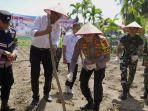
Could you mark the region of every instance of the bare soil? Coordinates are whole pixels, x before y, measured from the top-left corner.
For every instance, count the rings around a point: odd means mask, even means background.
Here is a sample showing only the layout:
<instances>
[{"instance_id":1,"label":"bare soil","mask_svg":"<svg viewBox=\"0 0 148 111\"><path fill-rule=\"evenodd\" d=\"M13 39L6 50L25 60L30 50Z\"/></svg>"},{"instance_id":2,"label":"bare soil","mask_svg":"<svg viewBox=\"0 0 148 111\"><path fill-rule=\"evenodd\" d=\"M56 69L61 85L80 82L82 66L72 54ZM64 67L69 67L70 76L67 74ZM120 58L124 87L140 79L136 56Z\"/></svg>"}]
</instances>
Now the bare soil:
<instances>
[{"instance_id":1,"label":"bare soil","mask_svg":"<svg viewBox=\"0 0 148 111\"><path fill-rule=\"evenodd\" d=\"M106 76L103 82L104 92L104 96L101 105L100 111L148 111L148 106L146 105L144 100L140 99L140 95L144 94L143 93L143 71L142 60L140 59L139 61L137 70L135 78L132 87L130 91L133 97L123 101L122 102L119 98L120 92L121 94L120 75L119 64L115 64L114 61L114 56L112 56L110 61L107 66L106 72ZM17 60L15 61L13 66L14 76L15 81L13 86L11 90L11 93L9 102L10 106L15 107L16 111L31 111L30 107L29 106L32 99L32 95L30 79L30 71L29 54L29 50L30 48L26 46L27 47L19 47L19 54ZM53 82L51 93L52 98L53 96L53 102L46 102L43 98L42 100L43 94L44 77L43 73L44 73L43 69L41 70L40 83L40 103L38 108L36 108L32 109L32 111L63 111L61 103L59 103L58 99L59 97L58 92L58 88L55 79L53 78ZM82 65L79 65L79 69L77 79L73 88L74 93L73 97L70 95L65 95L64 93L64 98L66 102L66 105L67 111L80 111L79 108L82 105L86 103L85 99L81 93L79 83L79 77L81 66ZM65 82L67 73L67 65L63 64L62 61L60 63L58 75L61 85L63 92L65 88ZM91 89L93 89L93 75L89 83Z\"/></svg>"}]
</instances>

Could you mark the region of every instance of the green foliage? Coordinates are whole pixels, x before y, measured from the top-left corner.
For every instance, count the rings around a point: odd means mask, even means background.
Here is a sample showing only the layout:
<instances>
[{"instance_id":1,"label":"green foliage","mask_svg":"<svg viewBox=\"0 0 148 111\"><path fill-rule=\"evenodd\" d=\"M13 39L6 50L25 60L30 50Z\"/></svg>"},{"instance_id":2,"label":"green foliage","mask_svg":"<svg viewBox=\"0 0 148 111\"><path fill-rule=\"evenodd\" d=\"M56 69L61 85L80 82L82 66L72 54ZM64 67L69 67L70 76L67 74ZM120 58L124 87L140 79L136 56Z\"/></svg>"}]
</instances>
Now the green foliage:
<instances>
[{"instance_id":1,"label":"green foliage","mask_svg":"<svg viewBox=\"0 0 148 111\"><path fill-rule=\"evenodd\" d=\"M31 44L31 37L27 37L23 36L25 37L17 37L18 42L17 40L18 43L18 46L30 46Z\"/></svg>"},{"instance_id":2,"label":"green foliage","mask_svg":"<svg viewBox=\"0 0 148 111\"><path fill-rule=\"evenodd\" d=\"M138 22L140 25L144 25L143 22L143 15L146 13L144 12L148 7L148 5L146 3L147 0L114 0L117 1L121 4L122 8L121 7L120 13L125 23L125 25L126 25L134 21Z\"/></svg>"}]
</instances>

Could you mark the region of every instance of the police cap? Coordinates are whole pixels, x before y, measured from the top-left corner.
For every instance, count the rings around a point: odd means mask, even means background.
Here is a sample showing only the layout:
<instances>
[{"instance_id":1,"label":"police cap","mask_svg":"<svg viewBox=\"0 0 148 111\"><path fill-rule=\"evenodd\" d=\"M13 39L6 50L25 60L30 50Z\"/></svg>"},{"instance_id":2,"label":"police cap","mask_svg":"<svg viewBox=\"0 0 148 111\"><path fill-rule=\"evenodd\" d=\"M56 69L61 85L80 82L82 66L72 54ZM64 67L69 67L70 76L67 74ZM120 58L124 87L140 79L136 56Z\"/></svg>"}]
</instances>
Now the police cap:
<instances>
[{"instance_id":1,"label":"police cap","mask_svg":"<svg viewBox=\"0 0 148 111\"><path fill-rule=\"evenodd\" d=\"M2 22L7 23L9 23L11 19L11 13L9 12L4 10L0 10L0 20L2 20Z\"/></svg>"}]
</instances>

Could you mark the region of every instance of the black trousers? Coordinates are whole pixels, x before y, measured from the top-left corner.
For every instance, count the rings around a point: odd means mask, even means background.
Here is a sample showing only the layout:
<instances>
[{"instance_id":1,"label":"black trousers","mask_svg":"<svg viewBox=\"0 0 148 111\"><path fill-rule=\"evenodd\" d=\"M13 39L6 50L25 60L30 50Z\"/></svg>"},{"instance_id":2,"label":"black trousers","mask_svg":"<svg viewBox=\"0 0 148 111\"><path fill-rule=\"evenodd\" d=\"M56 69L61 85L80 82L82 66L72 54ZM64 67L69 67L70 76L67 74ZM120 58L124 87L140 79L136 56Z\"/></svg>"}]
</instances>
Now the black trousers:
<instances>
[{"instance_id":1,"label":"black trousers","mask_svg":"<svg viewBox=\"0 0 148 111\"><path fill-rule=\"evenodd\" d=\"M96 104L100 104L102 100L103 96L103 89L102 82L105 76L105 68L100 69L96 71L97 70L89 70L87 71L86 69L82 68L80 76L80 86L82 93L88 102L93 100L90 89L88 86L88 83L91 76L94 71L94 103Z\"/></svg>"},{"instance_id":2,"label":"black trousers","mask_svg":"<svg viewBox=\"0 0 148 111\"><path fill-rule=\"evenodd\" d=\"M67 80L66 79L65 85L69 86L71 90L77 77L78 64L76 64L73 75L73 80L74 81L70 82ZM70 72L70 63L67 64L68 68L68 72Z\"/></svg>"},{"instance_id":3,"label":"black trousers","mask_svg":"<svg viewBox=\"0 0 148 111\"><path fill-rule=\"evenodd\" d=\"M52 76L53 70L52 66L51 55L49 49L43 49L37 48L33 46L31 46L30 55L31 71L31 85L33 93L33 98L34 98L38 99L39 97L39 84L40 68L40 64L42 63L44 70L45 83L44 84L44 95L49 95L49 93L51 89Z\"/></svg>"},{"instance_id":4,"label":"black trousers","mask_svg":"<svg viewBox=\"0 0 148 111\"><path fill-rule=\"evenodd\" d=\"M55 59L56 63L56 68L58 72L58 68L60 60L62 56L62 48L57 48L56 53L56 58L55 56L56 61Z\"/></svg>"},{"instance_id":5,"label":"black trousers","mask_svg":"<svg viewBox=\"0 0 148 111\"><path fill-rule=\"evenodd\" d=\"M1 92L1 100L9 100L10 91L12 84L13 86L14 80L13 75L12 66L7 67L9 68L0 68L0 78Z\"/></svg>"}]
</instances>

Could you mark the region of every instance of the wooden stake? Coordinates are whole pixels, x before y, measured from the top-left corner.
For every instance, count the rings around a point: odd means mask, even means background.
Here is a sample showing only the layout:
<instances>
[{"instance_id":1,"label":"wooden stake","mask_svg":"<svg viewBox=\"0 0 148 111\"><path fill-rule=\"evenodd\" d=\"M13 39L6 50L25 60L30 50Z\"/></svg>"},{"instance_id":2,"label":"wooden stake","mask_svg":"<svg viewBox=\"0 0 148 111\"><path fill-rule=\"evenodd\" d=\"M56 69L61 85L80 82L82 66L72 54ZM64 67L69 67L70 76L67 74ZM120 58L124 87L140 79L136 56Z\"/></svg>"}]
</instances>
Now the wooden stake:
<instances>
[{"instance_id":1,"label":"wooden stake","mask_svg":"<svg viewBox=\"0 0 148 111\"><path fill-rule=\"evenodd\" d=\"M62 91L61 87L60 82L57 75L56 65L54 55L53 49L52 51L53 47L52 42L51 33L49 33L49 40L51 51L51 57L52 61L53 73L56 80L59 92L62 105L63 109L63 111L66 111L65 101L64 100ZM50 20L50 16L51 15L47 14L48 20L48 26L51 25Z\"/></svg>"}]
</instances>

